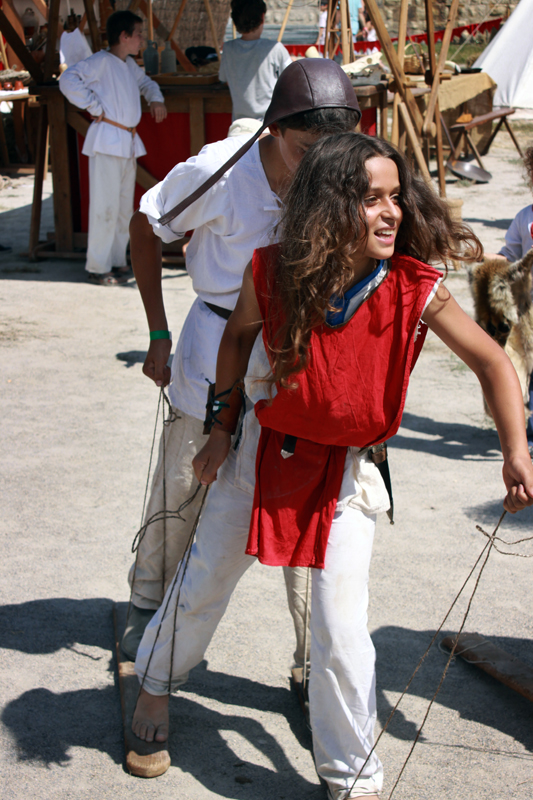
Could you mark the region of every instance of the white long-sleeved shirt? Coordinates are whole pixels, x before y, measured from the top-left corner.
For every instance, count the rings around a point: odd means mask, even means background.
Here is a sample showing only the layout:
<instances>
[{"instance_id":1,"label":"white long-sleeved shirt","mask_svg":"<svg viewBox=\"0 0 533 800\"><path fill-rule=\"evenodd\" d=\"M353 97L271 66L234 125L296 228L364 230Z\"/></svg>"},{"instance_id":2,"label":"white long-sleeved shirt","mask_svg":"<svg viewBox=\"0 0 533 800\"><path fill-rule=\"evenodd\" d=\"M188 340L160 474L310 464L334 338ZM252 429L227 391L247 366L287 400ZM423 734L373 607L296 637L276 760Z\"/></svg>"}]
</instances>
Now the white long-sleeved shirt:
<instances>
[{"instance_id":1,"label":"white long-sleeved shirt","mask_svg":"<svg viewBox=\"0 0 533 800\"><path fill-rule=\"evenodd\" d=\"M234 309L241 287L243 274L255 248L271 243L274 227L278 220L281 206L280 200L270 187L261 160L258 142L199 199L165 227L157 220L196 189L237 151L250 136L241 136L206 145L199 154L176 166L163 181L148 191L141 199L140 211L146 215L154 231L163 241L168 242L181 238L187 230L195 230L186 253L187 268L198 296L185 321L177 344L172 366L172 377L169 393L172 404L182 411L202 420L205 413L207 381L214 382L218 349L226 321L207 308L206 302L228 309Z\"/></svg>"},{"instance_id":2,"label":"white long-sleeved shirt","mask_svg":"<svg viewBox=\"0 0 533 800\"><path fill-rule=\"evenodd\" d=\"M97 117L104 113L107 118L128 127L136 127L141 118L140 93L150 102L165 102L158 85L145 74L132 57L127 57L125 61L107 51L99 51L88 58L75 64L62 74L59 81L60 89L71 103ZM137 133L132 144L132 134L105 122L93 122L87 133L82 152L89 157L99 153L127 158L146 155L146 149Z\"/></svg>"}]
</instances>

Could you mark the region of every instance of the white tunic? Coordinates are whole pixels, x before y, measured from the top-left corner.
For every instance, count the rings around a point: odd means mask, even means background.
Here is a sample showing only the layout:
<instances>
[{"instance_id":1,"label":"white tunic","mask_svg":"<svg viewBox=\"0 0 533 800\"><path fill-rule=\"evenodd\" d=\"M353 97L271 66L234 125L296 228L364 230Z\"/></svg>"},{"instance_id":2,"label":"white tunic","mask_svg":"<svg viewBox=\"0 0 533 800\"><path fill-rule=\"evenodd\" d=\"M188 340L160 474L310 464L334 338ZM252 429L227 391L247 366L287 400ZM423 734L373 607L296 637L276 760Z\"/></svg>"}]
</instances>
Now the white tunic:
<instances>
[{"instance_id":1,"label":"white tunic","mask_svg":"<svg viewBox=\"0 0 533 800\"><path fill-rule=\"evenodd\" d=\"M244 136L231 138L205 146L199 155L175 167L162 182L146 193L141 200L140 210L147 215L155 233L165 242L176 240L189 230L194 230L187 252L187 268L198 296L183 326L172 365L172 381L168 392L174 406L198 419L204 419L208 380L214 382L218 348L226 321L208 309L205 302L232 310L236 303L242 283L242 276L255 248L271 243L280 208L279 198L271 189L263 168L257 143L207 192L167 226L160 225L158 219L212 175L249 137Z\"/></svg>"},{"instance_id":2,"label":"white tunic","mask_svg":"<svg viewBox=\"0 0 533 800\"><path fill-rule=\"evenodd\" d=\"M150 102L165 102L158 85L145 74L132 57L127 57L125 61L107 51L100 51L67 69L61 76L59 82L60 89L71 103L97 117L104 113L107 118L128 127L136 127L141 119L140 93ZM131 133L104 122L93 122L89 128L85 140L82 153L89 157L99 153L126 158L142 156L146 154L146 149L137 133L132 144Z\"/></svg>"}]
</instances>

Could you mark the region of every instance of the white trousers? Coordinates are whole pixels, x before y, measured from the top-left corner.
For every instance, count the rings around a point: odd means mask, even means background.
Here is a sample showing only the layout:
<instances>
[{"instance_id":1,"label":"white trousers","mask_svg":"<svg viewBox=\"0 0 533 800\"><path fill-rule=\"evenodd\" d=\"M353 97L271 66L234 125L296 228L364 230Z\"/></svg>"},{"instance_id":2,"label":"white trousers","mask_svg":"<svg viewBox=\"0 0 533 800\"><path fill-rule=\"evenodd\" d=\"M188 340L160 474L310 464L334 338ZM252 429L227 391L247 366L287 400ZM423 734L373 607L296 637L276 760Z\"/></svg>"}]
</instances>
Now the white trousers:
<instances>
[{"instance_id":1,"label":"white trousers","mask_svg":"<svg viewBox=\"0 0 533 800\"><path fill-rule=\"evenodd\" d=\"M182 513L183 521L175 518L163 520L159 518L163 510L176 511L182 503L192 496L198 484L192 468L192 459L208 439L203 435L203 422L173 407L177 418L164 428L159 445L159 454L144 518L144 524L157 513L159 519L148 526L139 546L136 561L131 567L129 575L133 604L139 608L156 610L160 607L166 591L175 574L185 550L200 507L202 492L198 493L195 499ZM293 655L295 665L303 667L305 647L305 600L307 581L307 570L302 568L285 568L284 572L289 608L294 623L296 638L296 648ZM253 489L253 461L246 466L247 473L251 475L252 483L248 484L249 492L238 492L242 510L234 519L240 519L241 528L247 533L249 524ZM307 645L309 658L310 639Z\"/></svg>"},{"instance_id":2,"label":"white trousers","mask_svg":"<svg viewBox=\"0 0 533 800\"><path fill-rule=\"evenodd\" d=\"M119 157L97 153L89 158L89 220L86 271L102 274L109 272L112 268L127 265L126 250L129 239L129 224L133 211L133 206L136 170L136 159Z\"/></svg>"},{"instance_id":3,"label":"white trousers","mask_svg":"<svg viewBox=\"0 0 533 800\"><path fill-rule=\"evenodd\" d=\"M335 516L328 543L324 570L312 570L310 710L317 772L327 783L332 800L344 800L375 741L373 733L376 717L374 650L367 628L368 576L376 518L350 507ZM134 670L150 694L164 695L176 689L183 681L180 677L201 661L238 581L255 559L245 554L253 496L237 486L235 480L237 456L232 449L209 493L185 574L180 563L176 582L170 586L161 607L147 627L138 652ZM353 789L351 796L374 793L382 787L382 766L374 754ZM172 676L169 682L171 657Z\"/></svg>"}]
</instances>

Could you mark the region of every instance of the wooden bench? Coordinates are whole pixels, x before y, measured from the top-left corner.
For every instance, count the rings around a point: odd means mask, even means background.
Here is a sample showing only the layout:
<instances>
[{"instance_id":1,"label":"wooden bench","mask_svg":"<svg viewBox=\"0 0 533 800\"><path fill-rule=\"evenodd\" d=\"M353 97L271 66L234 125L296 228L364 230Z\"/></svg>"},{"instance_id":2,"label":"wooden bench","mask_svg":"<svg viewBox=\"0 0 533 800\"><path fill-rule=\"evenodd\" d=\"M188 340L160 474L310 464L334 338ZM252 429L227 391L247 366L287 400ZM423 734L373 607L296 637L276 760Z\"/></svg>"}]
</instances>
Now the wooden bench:
<instances>
[{"instance_id":1,"label":"wooden bench","mask_svg":"<svg viewBox=\"0 0 533 800\"><path fill-rule=\"evenodd\" d=\"M480 167L485 169L481 160L481 156L470 135L470 131L478 126L496 120L500 120L492 133L482 154L487 154L494 139L503 124L506 128L521 157L523 158L523 154L519 144L509 124L507 117L515 113L515 108L495 108L490 112L474 117L468 122L458 123L450 126L450 131L457 132L457 136L453 144L453 150L452 159L458 159L463 148L463 138L465 152L470 147Z\"/></svg>"}]
</instances>

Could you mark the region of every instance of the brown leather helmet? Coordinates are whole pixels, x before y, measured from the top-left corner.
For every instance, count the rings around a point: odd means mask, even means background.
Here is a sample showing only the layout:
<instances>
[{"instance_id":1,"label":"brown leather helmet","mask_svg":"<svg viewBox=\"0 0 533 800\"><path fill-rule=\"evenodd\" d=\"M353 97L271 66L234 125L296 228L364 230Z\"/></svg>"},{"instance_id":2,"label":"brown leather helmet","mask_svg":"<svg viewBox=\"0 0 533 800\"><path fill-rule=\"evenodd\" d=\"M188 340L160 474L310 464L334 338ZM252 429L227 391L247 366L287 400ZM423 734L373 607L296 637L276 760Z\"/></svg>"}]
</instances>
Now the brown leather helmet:
<instances>
[{"instance_id":1,"label":"brown leather helmet","mask_svg":"<svg viewBox=\"0 0 533 800\"><path fill-rule=\"evenodd\" d=\"M199 187L192 193L159 219L160 224L166 225L200 197L220 179L224 173L234 165L248 150L269 125L291 115L321 108L347 108L357 111L359 121L361 113L354 89L348 77L337 63L329 59L301 59L289 65L281 74L274 89L271 102L266 112L263 125L233 156Z\"/></svg>"}]
</instances>

